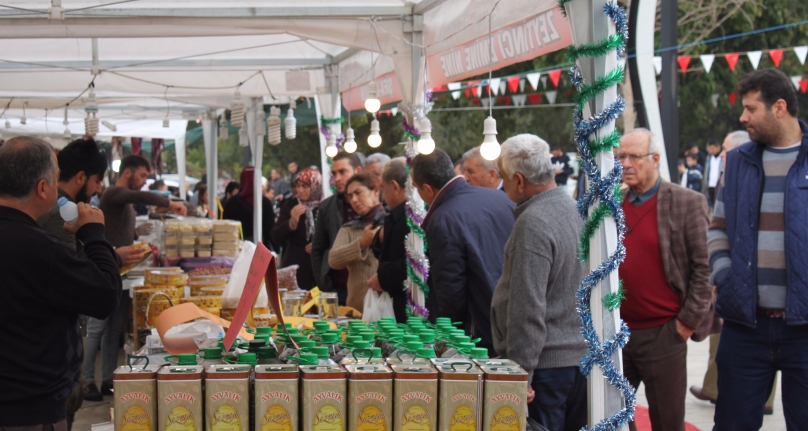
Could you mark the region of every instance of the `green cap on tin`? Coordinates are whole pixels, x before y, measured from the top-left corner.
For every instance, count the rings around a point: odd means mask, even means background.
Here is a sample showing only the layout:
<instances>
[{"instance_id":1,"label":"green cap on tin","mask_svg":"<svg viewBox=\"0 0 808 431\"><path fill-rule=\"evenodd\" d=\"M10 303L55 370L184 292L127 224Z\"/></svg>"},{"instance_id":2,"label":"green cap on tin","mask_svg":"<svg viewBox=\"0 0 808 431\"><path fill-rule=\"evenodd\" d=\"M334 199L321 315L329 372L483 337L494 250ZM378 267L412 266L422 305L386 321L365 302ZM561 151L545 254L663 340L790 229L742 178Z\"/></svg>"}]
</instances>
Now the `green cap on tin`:
<instances>
[{"instance_id":1,"label":"green cap on tin","mask_svg":"<svg viewBox=\"0 0 808 431\"><path fill-rule=\"evenodd\" d=\"M268 326L260 326L256 328L256 334L271 334L272 330L272 328Z\"/></svg>"},{"instance_id":2,"label":"green cap on tin","mask_svg":"<svg viewBox=\"0 0 808 431\"><path fill-rule=\"evenodd\" d=\"M355 340L352 345L353 349L366 349L370 348L370 344L368 341L362 340Z\"/></svg>"},{"instance_id":3,"label":"green cap on tin","mask_svg":"<svg viewBox=\"0 0 808 431\"><path fill-rule=\"evenodd\" d=\"M253 349L257 350L258 348L263 347L267 345L267 340L266 340L262 338L255 338L257 339L250 340L248 343L248 350L252 351Z\"/></svg>"},{"instance_id":4,"label":"green cap on tin","mask_svg":"<svg viewBox=\"0 0 808 431\"><path fill-rule=\"evenodd\" d=\"M405 342L405 350L411 352L415 352L419 349L420 349L424 347L423 343L419 341L408 341L410 342Z\"/></svg>"},{"instance_id":5,"label":"green cap on tin","mask_svg":"<svg viewBox=\"0 0 808 431\"><path fill-rule=\"evenodd\" d=\"M319 358L329 358L330 356L328 347L316 347L312 348L310 353L314 354Z\"/></svg>"},{"instance_id":6,"label":"green cap on tin","mask_svg":"<svg viewBox=\"0 0 808 431\"><path fill-rule=\"evenodd\" d=\"M488 349L486 348L481 348L477 347L471 349L470 356L469 354L470 359L487 359L488 357Z\"/></svg>"},{"instance_id":7,"label":"green cap on tin","mask_svg":"<svg viewBox=\"0 0 808 431\"><path fill-rule=\"evenodd\" d=\"M330 323L325 321L317 321L313 322L313 328L317 331L325 331L330 329Z\"/></svg>"},{"instance_id":8,"label":"green cap on tin","mask_svg":"<svg viewBox=\"0 0 808 431\"><path fill-rule=\"evenodd\" d=\"M416 356L419 358L432 359L436 357L434 350L431 348L420 348L416 350Z\"/></svg>"},{"instance_id":9,"label":"green cap on tin","mask_svg":"<svg viewBox=\"0 0 808 431\"><path fill-rule=\"evenodd\" d=\"M463 335L452 335L451 340L453 344L457 345L461 343L466 343L470 342L470 337Z\"/></svg>"},{"instance_id":10,"label":"green cap on tin","mask_svg":"<svg viewBox=\"0 0 808 431\"><path fill-rule=\"evenodd\" d=\"M203 349L199 351L199 355L202 359L211 360L216 360L224 358L224 350L220 347L209 347Z\"/></svg>"},{"instance_id":11,"label":"green cap on tin","mask_svg":"<svg viewBox=\"0 0 808 431\"><path fill-rule=\"evenodd\" d=\"M321 337L321 343L326 344L336 344L338 341L338 337L336 334L330 333L324 333Z\"/></svg>"},{"instance_id":12,"label":"green cap on tin","mask_svg":"<svg viewBox=\"0 0 808 431\"><path fill-rule=\"evenodd\" d=\"M302 365L316 365L318 362L318 358L317 354L311 353L302 353L298 356L290 356L286 359L297 362Z\"/></svg>"},{"instance_id":13,"label":"green cap on tin","mask_svg":"<svg viewBox=\"0 0 808 431\"><path fill-rule=\"evenodd\" d=\"M420 339L418 335L410 334L403 336L403 341L404 343L413 342L420 342Z\"/></svg>"},{"instance_id":14,"label":"green cap on tin","mask_svg":"<svg viewBox=\"0 0 808 431\"><path fill-rule=\"evenodd\" d=\"M435 319L436 324L447 323L451 325L451 319L447 317L439 317Z\"/></svg>"},{"instance_id":15,"label":"green cap on tin","mask_svg":"<svg viewBox=\"0 0 808 431\"><path fill-rule=\"evenodd\" d=\"M419 334L420 341L421 341L425 344L434 344L435 342L436 336L435 331L427 330L423 331L422 330Z\"/></svg>"},{"instance_id":16,"label":"green cap on tin","mask_svg":"<svg viewBox=\"0 0 808 431\"><path fill-rule=\"evenodd\" d=\"M316 342L312 340L307 340L303 341L297 342L298 347L302 350L303 349L310 349L315 347L316 346Z\"/></svg>"},{"instance_id":17,"label":"green cap on tin","mask_svg":"<svg viewBox=\"0 0 808 431\"><path fill-rule=\"evenodd\" d=\"M242 353L238 355L237 362L239 364L246 364L255 365L257 362L257 357L255 353Z\"/></svg>"},{"instance_id":18,"label":"green cap on tin","mask_svg":"<svg viewBox=\"0 0 808 431\"><path fill-rule=\"evenodd\" d=\"M371 342L375 340L375 333L368 331L364 331L359 334L359 335L362 339L362 340Z\"/></svg>"},{"instance_id":19,"label":"green cap on tin","mask_svg":"<svg viewBox=\"0 0 808 431\"><path fill-rule=\"evenodd\" d=\"M476 344L474 343L468 342L465 342L457 344L457 348L460 349L466 349L470 351L472 349L476 348Z\"/></svg>"}]
</instances>

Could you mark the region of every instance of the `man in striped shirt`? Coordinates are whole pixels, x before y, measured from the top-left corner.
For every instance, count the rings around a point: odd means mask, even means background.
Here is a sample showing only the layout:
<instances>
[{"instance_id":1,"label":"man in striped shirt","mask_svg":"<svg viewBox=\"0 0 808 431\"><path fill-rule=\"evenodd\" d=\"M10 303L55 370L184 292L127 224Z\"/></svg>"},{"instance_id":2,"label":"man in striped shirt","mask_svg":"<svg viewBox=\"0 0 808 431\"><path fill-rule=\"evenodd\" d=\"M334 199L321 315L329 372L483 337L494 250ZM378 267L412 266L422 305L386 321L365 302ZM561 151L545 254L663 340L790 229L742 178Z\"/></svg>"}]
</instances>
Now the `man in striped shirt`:
<instances>
[{"instance_id":1,"label":"man in striped shirt","mask_svg":"<svg viewBox=\"0 0 808 431\"><path fill-rule=\"evenodd\" d=\"M718 288L716 314L725 320L716 359L718 370L718 393L714 430L758 430L762 424L763 407L777 369L783 372L783 402L787 429L797 429L808 422L808 276L808 254L804 251L808 241L808 162L805 157L808 146L808 126L797 119L798 107L796 93L788 77L775 68L748 73L738 84L737 92L743 99L744 110L740 120L745 126L752 141L727 154L725 172L720 186L708 237L712 281Z\"/></svg>"}]
</instances>

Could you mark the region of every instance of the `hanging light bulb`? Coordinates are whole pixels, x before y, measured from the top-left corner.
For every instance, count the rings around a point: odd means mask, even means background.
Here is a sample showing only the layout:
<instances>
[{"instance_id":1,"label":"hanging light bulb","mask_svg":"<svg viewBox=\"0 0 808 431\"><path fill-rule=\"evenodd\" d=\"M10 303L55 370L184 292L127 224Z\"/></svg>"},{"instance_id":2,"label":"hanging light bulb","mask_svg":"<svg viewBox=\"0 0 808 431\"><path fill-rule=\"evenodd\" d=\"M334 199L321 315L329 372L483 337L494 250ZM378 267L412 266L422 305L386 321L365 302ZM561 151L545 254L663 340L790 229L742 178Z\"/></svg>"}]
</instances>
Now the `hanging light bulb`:
<instances>
[{"instance_id":1,"label":"hanging light bulb","mask_svg":"<svg viewBox=\"0 0 808 431\"><path fill-rule=\"evenodd\" d=\"M248 147L249 145L249 138L247 129L245 127L241 127L239 130L239 146L244 147Z\"/></svg>"},{"instance_id":2,"label":"hanging light bulb","mask_svg":"<svg viewBox=\"0 0 808 431\"><path fill-rule=\"evenodd\" d=\"M293 100L291 100L289 110L288 108L286 117L284 121L285 125L285 134L286 138L291 140L296 138L296 120L294 116L294 109L296 109L296 102Z\"/></svg>"},{"instance_id":3,"label":"hanging light bulb","mask_svg":"<svg viewBox=\"0 0 808 431\"><path fill-rule=\"evenodd\" d=\"M431 136L431 122L426 116L420 120L419 126L421 135L417 145L418 152L422 154L430 154L434 151L435 147L435 143Z\"/></svg>"},{"instance_id":4,"label":"hanging light bulb","mask_svg":"<svg viewBox=\"0 0 808 431\"><path fill-rule=\"evenodd\" d=\"M378 119L374 118L371 123L370 132L371 132L368 138L368 145L372 148L376 148L380 146L382 142L382 139L379 133L380 131Z\"/></svg>"},{"instance_id":5,"label":"hanging light bulb","mask_svg":"<svg viewBox=\"0 0 808 431\"><path fill-rule=\"evenodd\" d=\"M69 129L68 124L69 126L68 117L68 105L66 105L65 108L64 118L63 123L66 127L63 135L64 139L68 141L71 139L72 135L71 131Z\"/></svg>"},{"instance_id":6,"label":"hanging light bulb","mask_svg":"<svg viewBox=\"0 0 808 431\"><path fill-rule=\"evenodd\" d=\"M353 129L349 127L346 131L346 139L343 145L343 149L348 153L354 153L357 149L357 144L355 140L355 135Z\"/></svg>"},{"instance_id":7,"label":"hanging light bulb","mask_svg":"<svg viewBox=\"0 0 808 431\"><path fill-rule=\"evenodd\" d=\"M9 120L7 118L5 122L5 127L6 129L10 129L11 128L11 124Z\"/></svg>"},{"instance_id":8,"label":"hanging light bulb","mask_svg":"<svg viewBox=\"0 0 808 431\"><path fill-rule=\"evenodd\" d=\"M244 104L241 99L241 95L238 89L234 93L234 98L231 102L231 124L235 127L241 127L243 123L244 119Z\"/></svg>"},{"instance_id":9,"label":"hanging light bulb","mask_svg":"<svg viewBox=\"0 0 808 431\"><path fill-rule=\"evenodd\" d=\"M368 96L365 102L365 107L367 111L374 114L380 110L381 104L377 96L377 88L375 80L368 83Z\"/></svg>"},{"instance_id":10,"label":"hanging light bulb","mask_svg":"<svg viewBox=\"0 0 808 431\"><path fill-rule=\"evenodd\" d=\"M94 136L98 133L99 128L98 125L99 121L97 117L98 108L93 87L89 92L88 99L85 105L85 110L86 116L84 120L85 124L85 135ZM109 123L105 121L105 126L106 126L113 131L116 131L115 126L110 127Z\"/></svg>"},{"instance_id":11,"label":"hanging light bulb","mask_svg":"<svg viewBox=\"0 0 808 431\"><path fill-rule=\"evenodd\" d=\"M270 112L269 116L266 121L267 123L267 131L268 143L272 145L277 145L281 143L281 129L280 108L275 106L270 107Z\"/></svg>"},{"instance_id":12,"label":"hanging light bulb","mask_svg":"<svg viewBox=\"0 0 808 431\"><path fill-rule=\"evenodd\" d=\"M496 128L496 121L490 115L484 122L484 139L480 149L481 155L485 160L495 160L499 157L501 149L496 137L497 133Z\"/></svg>"},{"instance_id":13,"label":"hanging light bulb","mask_svg":"<svg viewBox=\"0 0 808 431\"><path fill-rule=\"evenodd\" d=\"M223 140L227 140L229 137L228 123L224 115L221 116L219 120L219 138Z\"/></svg>"},{"instance_id":14,"label":"hanging light bulb","mask_svg":"<svg viewBox=\"0 0 808 431\"><path fill-rule=\"evenodd\" d=\"M335 157L338 153L338 149L336 146L336 137L333 133L329 135L327 142L327 146L325 150L327 156L331 158Z\"/></svg>"}]
</instances>

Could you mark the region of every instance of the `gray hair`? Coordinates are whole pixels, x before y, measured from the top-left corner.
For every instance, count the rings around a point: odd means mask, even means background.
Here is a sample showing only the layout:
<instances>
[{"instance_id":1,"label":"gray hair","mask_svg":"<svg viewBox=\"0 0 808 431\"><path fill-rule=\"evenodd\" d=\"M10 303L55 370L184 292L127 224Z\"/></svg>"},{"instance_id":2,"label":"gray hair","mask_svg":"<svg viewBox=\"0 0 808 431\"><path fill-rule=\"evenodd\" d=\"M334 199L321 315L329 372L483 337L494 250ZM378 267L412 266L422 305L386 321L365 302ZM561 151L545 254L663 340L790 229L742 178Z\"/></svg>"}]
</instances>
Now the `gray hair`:
<instances>
[{"instance_id":1,"label":"gray hair","mask_svg":"<svg viewBox=\"0 0 808 431\"><path fill-rule=\"evenodd\" d=\"M510 181L516 173L520 173L530 183L534 185L543 185L554 180L554 171L551 161L551 155L548 143L534 134L519 134L508 139L502 144L500 157L503 173Z\"/></svg>"},{"instance_id":2,"label":"gray hair","mask_svg":"<svg viewBox=\"0 0 808 431\"><path fill-rule=\"evenodd\" d=\"M382 180L386 183L390 183L394 181L401 187L406 187L407 179L409 178L409 174L407 170L406 162L403 162L396 159L387 164L382 175Z\"/></svg>"},{"instance_id":3,"label":"gray hair","mask_svg":"<svg viewBox=\"0 0 808 431\"><path fill-rule=\"evenodd\" d=\"M728 134L726 138L729 138L732 149L734 149L741 145L746 143L751 140L748 131L739 130L738 131L734 131Z\"/></svg>"},{"instance_id":4,"label":"gray hair","mask_svg":"<svg viewBox=\"0 0 808 431\"><path fill-rule=\"evenodd\" d=\"M645 128L636 128L631 131L625 134L624 137L637 133L642 134L646 137L649 143L649 147L648 154L662 154L665 152L661 142L651 131Z\"/></svg>"},{"instance_id":5,"label":"gray hair","mask_svg":"<svg viewBox=\"0 0 808 431\"><path fill-rule=\"evenodd\" d=\"M472 158L476 158L478 164L487 170L495 170L498 176L501 176L499 170L496 159L494 160L487 160L481 156L480 147L481 146L477 146L466 152L462 157L463 163L468 160ZM463 170L465 171L465 167Z\"/></svg>"},{"instance_id":6,"label":"gray hair","mask_svg":"<svg viewBox=\"0 0 808 431\"><path fill-rule=\"evenodd\" d=\"M380 168L383 173L385 167L391 160L391 158L385 154L381 153L373 153L367 157L365 162L365 166L375 163L379 163L381 164Z\"/></svg>"},{"instance_id":7,"label":"gray hair","mask_svg":"<svg viewBox=\"0 0 808 431\"><path fill-rule=\"evenodd\" d=\"M55 176L57 169L57 165L54 160L54 154L53 147L44 140L31 136L18 136L7 141L0 149L0 197L15 199L24 202L28 200L34 193L38 184L42 180L46 180L50 186L55 186Z\"/></svg>"}]
</instances>

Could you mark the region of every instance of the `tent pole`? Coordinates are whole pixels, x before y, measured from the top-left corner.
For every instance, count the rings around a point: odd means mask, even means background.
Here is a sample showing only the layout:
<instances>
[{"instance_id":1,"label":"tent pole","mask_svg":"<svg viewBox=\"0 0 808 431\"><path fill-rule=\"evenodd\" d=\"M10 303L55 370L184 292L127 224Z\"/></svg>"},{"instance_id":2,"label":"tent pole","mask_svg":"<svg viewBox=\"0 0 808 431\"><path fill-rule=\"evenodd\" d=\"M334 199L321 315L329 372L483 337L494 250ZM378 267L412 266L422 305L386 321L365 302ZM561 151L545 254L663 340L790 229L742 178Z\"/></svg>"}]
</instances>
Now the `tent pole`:
<instances>
[{"instance_id":1,"label":"tent pole","mask_svg":"<svg viewBox=\"0 0 808 431\"><path fill-rule=\"evenodd\" d=\"M323 182L322 180L323 197L324 199L332 195L327 177L330 175L330 168L328 165L328 159L325 153L325 149L327 145L324 135L320 131L322 126L321 115L322 117L319 95L313 95L315 108L320 151L320 163Z\"/></svg>"},{"instance_id":2,"label":"tent pole","mask_svg":"<svg viewBox=\"0 0 808 431\"><path fill-rule=\"evenodd\" d=\"M218 129L216 111L209 111L205 117L203 125L203 136L206 153L206 168L209 206L215 218L218 218L218 213L219 209L216 200L218 197L218 143L217 135Z\"/></svg>"}]
</instances>

